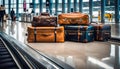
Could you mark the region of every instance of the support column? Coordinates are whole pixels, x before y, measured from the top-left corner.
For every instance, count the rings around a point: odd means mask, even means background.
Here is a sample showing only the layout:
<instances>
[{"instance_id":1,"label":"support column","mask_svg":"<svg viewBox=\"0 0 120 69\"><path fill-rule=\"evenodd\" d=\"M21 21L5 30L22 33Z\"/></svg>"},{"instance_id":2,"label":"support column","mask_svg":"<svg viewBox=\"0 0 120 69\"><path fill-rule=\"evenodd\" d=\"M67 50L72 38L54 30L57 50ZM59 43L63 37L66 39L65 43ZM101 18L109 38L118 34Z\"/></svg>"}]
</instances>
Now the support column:
<instances>
[{"instance_id":1,"label":"support column","mask_svg":"<svg viewBox=\"0 0 120 69\"><path fill-rule=\"evenodd\" d=\"M16 16L18 19L19 15L19 10L18 12L19 6L19 0L17 0L16 3Z\"/></svg>"},{"instance_id":2,"label":"support column","mask_svg":"<svg viewBox=\"0 0 120 69\"><path fill-rule=\"evenodd\" d=\"M79 12L82 12L83 11L82 7L83 9L83 0L79 0Z\"/></svg>"},{"instance_id":3,"label":"support column","mask_svg":"<svg viewBox=\"0 0 120 69\"><path fill-rule=\"evenodd\" d=\"M90 22L92 22L92 16L93 12L92 14L93 10L93 0L89 0L89 12L90 18Z\"/></svg>"},{"instance_id":4,"label":"support column","mask_svg":"<svg viewBox=\"0 0 120 69\"><path fill-rule=\"evenodd\" d=\"M70 13L71 11L71 0L67 0L67 4L68 2L67 7L67 12Z\"/></svg>"},{"instance_id":5,"label":"support column","mask_svg":"<svg viewBox=\"0 0 120 69\"><path fill-rule=\"evenodd\" d=\"M115 0L115 23L119 23L120 14L119 13L119 5L120 1L119 0Z\"/></svg>"},{"instance_id":6,"label":"support column","mask_svg":"<svg viewBox=\"0 0 120 69\"><path fill-rule=\"evenodd\" d=\"M59 14L58 13L58 0L55 0L55 15Z\"/></svg>"},{"instance_id":7,"label":"support column","mask_svg":"<svg viewBox=\"0 0 120 69\"><path fill-rule=\"evenodd\" d=\"M5 0L3 0L3 5L5 5Z\"/></svg>"},{"instance_id":8,"label":"support column","mask_svg":"<svg viewBox=\"0 0 120 69\"><path fill-rule=\"evenodd\" d=\"M10 15L11 7L11 0L9 0L8 5L8 11Z\"/></svg>"},{"instance_id":9,"label":"support column","mask_svg":"<svg viewBox=\"0 0 120 69\"><path fill-rule=\"evenodd\" d=\"M78 11L77 10L77 0L74 0L74 12Z\"/></svg>"},{"instance_id":10,"label":"support column","mask_svg":"<svg viewBox=\"0 0 120 69\"><path fill-rule=\"evenodd\" d=\"M62 13L65 13L65 0L62 0Z\"/></svg>"},{"instance_id":11,"label":"support column","mask_svg":"<svg viewBox=\"0 0 120 69\"><path fill-rule=\"evenodd\" d=\"M35 5L36 7L35 1L37 0L32 0L33 6L33 10L35 14Z\"/></svg>"},{"instance_id":12,"label":"support column","mask_svg":"<svg viewBox=\"0 0 120 69\"><path fill-rule=\"evenodd\" d=\"M39 7L40 13L44 10L42 10L43 8L43 0L39 0L39 5L40 9Z\"/></svg>"},{"instance_id":13,"label":"support column","mask_svg":"<svg viewBox=\"0 0 120 69\"><path fill-rule=\"evenodd\" d=\"M51 15L52 13L52 2L53 4L52 0L48 0L50 1L49 10Z\"/></svg>"},{"instance_id":14,"label":"support column","mask_svg":"<svg viewBox=\"0 0 120 69\"><path fill-rule=\"evenodd\" d=\"M106 0L101 0L101 23L105 23L105 15L104 17L105 13Z\"/></svg>"}]
</instances>

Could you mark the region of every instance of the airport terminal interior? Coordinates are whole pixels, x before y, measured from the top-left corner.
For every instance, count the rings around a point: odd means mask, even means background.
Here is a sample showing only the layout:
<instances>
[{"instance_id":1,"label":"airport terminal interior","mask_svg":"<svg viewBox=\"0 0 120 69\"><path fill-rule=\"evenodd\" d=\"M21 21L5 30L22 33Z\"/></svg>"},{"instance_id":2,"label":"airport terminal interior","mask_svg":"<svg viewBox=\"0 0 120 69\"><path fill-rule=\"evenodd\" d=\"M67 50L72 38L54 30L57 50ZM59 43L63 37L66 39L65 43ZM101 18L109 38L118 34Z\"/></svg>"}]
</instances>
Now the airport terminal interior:
<instances>
[{"instance_id":1,"label":"airport terminal interior","mask_svg":"<svg viewBox=\"0 0 120 69\"><path fill-rule=\"evenodd\" d=\"M3 69L120 69L120 0L0 0L0 68ZM57 19L52 21L54 22L52 23L56 22L57 26L45 26L45 25L41 27L38 23L44 23L46 19L51 18L52 20L52 17ZM98 34L93 32L94 33L93 37L88 36L92 33L91 29L91 26L97 29L96 26L99 26L100 24L100 30L103 25L102 29L103 31ZM67 26L67 21L66 22L64 21L66 20L71 21L73 23L77 23L75 22L75 18L79 17L80 14L80 19L83 16L86 16L82 19L78 21L82 22L83 22L83 24L81 23L77 25L70 24ZM75 31L79 32L83 30L84 26L89 28L85 31L83 31L85 36L79 36L80 33L77 33L77 35L75 35ZM41 20L36 23L35 20L34 22L35 18L40 17L37 19L41 18ZM98 36L97 35L103 39L104 40L94 39ZM57 30L61 27L63 27L63 31L64 32L60 33L62 30ZM2 17L2 12L4 9L5 13ZM87 37L85 38L89 40L85 40L81 37ZM14 12L12 17L12 15L11 10L12 12L12 8ZM44 16L42 20L42 12ZM62 22L62 18L66 18L65 19ZM106 29L110 31L106 33ZM45 31L43 30L38 30L41 29L45 29ZM72 16L73 13L76 16ZM33 35L29 33L33 32ZM52 31L50 30L54 31L56 32L50 32ZM64 26L64 22L65 22L66 23ZM70 34L70 30L72 30L71 32ZM73 20L69 20L72 19L73 17ZM42 21L43 19L43 22L39 22ZM61 41L59 40L64 39ZM71 15L72 17L69 16ZM98 29L97 32L99 31ZM41 34L39 33L42 32Z\"/></svg>"}]
</instances>

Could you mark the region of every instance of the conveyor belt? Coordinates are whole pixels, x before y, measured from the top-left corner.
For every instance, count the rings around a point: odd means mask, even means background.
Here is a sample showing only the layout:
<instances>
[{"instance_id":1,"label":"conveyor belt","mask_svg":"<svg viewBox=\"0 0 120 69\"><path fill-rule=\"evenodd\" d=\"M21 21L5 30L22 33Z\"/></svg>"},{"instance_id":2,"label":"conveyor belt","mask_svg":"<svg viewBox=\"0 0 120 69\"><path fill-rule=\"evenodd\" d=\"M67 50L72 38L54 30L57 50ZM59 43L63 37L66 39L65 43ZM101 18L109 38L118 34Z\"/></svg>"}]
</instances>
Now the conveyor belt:
<instances>
[{"instance_id":1,"label":"conveyor belt","mask_svg":"<svg viewBox=\"0 0 120 69\"><path fill-rule=\"evenodd\" d=\"M19 69L15 61L13 56L11 55L10 51L7 47L3 40L0 38L0 69Z\"/></svg>"}]
</instances>

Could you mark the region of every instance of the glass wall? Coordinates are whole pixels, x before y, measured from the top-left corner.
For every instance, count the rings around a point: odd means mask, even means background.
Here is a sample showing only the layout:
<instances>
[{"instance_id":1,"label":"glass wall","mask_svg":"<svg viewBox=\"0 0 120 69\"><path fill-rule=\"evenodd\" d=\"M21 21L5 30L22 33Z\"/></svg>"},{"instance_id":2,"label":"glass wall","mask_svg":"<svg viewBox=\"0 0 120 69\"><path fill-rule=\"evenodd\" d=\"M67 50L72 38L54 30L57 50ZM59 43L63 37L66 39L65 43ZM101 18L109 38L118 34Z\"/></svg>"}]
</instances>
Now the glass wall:
<instances>
[{"instance_id":1,"label":"glass wall","mask_svg":"<svg viewBox=\"0 0 120 69\"><path fill-rule=\"evenodd\" d=\"M76 11L79 12L79 0L77 0L77 6L76 4L77 8Z\"/></svg>"},{"instance_id":2,"label":"glass wall","mask_svg":"<svg viewBox=\"0 0 120 69\"><path fill-rule=\"evenodd\" d=\"M3 3L3 0L0 0L0 5L4 4Z\"/></svg>"},{"instance_id":3,"label":"glass wall","mask_svg":"<svg viewBox=\"0 0 120 69\"><path fill-rule=\"evenodd\" d=\"M93 0L93 11L92 16L93 20L92 18L93 22L100 22L101 20L101 16L100 18L101 12L101 0Z\"/></svg>"},{"instance_id":4,"label":"glass wall","mask_svg":"<svg viewBox=\"0 0 120 69\"><path fill-rule=\"evenodd\" d=\"M59 14L62 13L62 0L58 0L58 9L57 13ZM66 0L66 1L67 1L68 0Z\"/></svg>"},{"instance_id":5,"label":"glass wall","mask_svg":"<svg viewBox=\"0 0 120 69\"><path fill-rule=\"evenodd\" d=\"M63 13L67 13L72 11L73 10L78 12L80 8L79 1L81 1L81 0L50 0L51 2L51 7L52 5L51 9L51 13L52 11L51 15L56 15L57 13L57 15L63 12ZM105 10L105 16L104 14L105 18L105 22L108 23L114 23L115 21L115 4L114 2L116 1L112 0L104 0L106 1ZM23 8L23 1L25 0L10 0L10 2L9 4L9 0L0 0L0 3L2 6L3 2L4 1L5 1L4 4L5 2L6 13L10 13L8 12L12 9L10 8L15 8L14 9L16 13L17 8L18 10L18 12L19 14L24 13ZM46 12L46 0L26 0L27 10L28 8L28 13L31 13L33 7L31 7L31 3L32 4L34 3L31 1L35 1L35 13L39 13L42 9L42 12ZM101 0L93 0L93 6L92 10L93 8L92 17L93 19L92 20L96 22L100 21L99 20L98 17L101 13ZM90 14L89 11L90 11L89 6L89 0L82 0L82 8L82 12L85 13ZM19 1L18 6L18 8L17 7L16 9L17 3L16 5L17 1ZM110 13L112 18L110 20L109 16L110 17L109 15ZM41 1L42 3L39 2ZM64 3L64 7L63 5ZM10 4L10 7L9 6ZM120 16L119 17L120 19Z\"/></svg>"},{"instance_id":6,"label":"glass wall","mask_svg":"<svg viewBox=\"0 0 120 69\"><path fill-rule=\"evenodd\" d=\"M35 0L35 9L36 7L35 11L37 14L37 16L40 11L39 8L40 8L39 4L39 0ZM31 11L32 11L32 10L31 9Z\"/></svg>"},{"instance_id":7,"label":"glass wall","mask_svg":"<svg viewBox=\"0 0 120 69\"><path fill-rule=\"evenodd\" d=\"M65 0L65 13L67 13L67 0Z\"/></svg>"},{"instance_id":8,"label":"glass wall","mask_svg":"<svg viewBox=\"0 0 120 69\"><path fill-rule=\"evenodd\" d=\"M43 11L41 12L46 12L46 0L43 0L42 4L43 2Z\"/></svg>"},{"instance_id":9,"label":"glass wall","mask_svg":"<svg viewBox=\"0 0 120 69\"><path fill-rule=\"evenodd\" d=\"M19 0L19 10L18 8L19 13L24 13L23 6L23 4L24 0ZM31 13L30 3L32 3L32 0L26 0L26 8L28 11L26 12Z\"/></svg>"},{"instance_id":10,"label":"glass wall","mask_svg":"<svg viewBox=\"0 0 120 69\"><path fill-rule=\"evenodd\" d=\"M89 14L89 0L83 0L83 13Z\"/></svg>"},{"instance_id":11,"label":"glass wall","mask_svg":"<svg viewBox=\"0 0 120 69\"><path fill-rule=\"evenodd\" d=\"M16 14L16 0L12 0L10 1L11 3L11 10L13 8Z\"/></svg>"},{"instance_id":12,"label":"glass wall","mask_svg":"<svg viewBox=\"0 0 120 69\"><path fill-rule=\"evenodd\" d=\"M55 4L56 0L52 0L52 10L51 8L52 12L52 15L55 15Z\"/></svg>"},{"instance_id":13,"label":"glass wall","mask_svg":"<svg viewBox=\"0 0 120 69\"><path fill-rule=\"evenodd\" d=\"M105 12L105 23L113 23L114 22L115 24L115 1L113 0L108 0L106 1Z\"/></svg>"},{"instance_id":14,"label":"glass wall","mask_svg":"<svg viewBox=\"0 0 120 69\"><path fill-rule=\"evenodd\" d=\"M5 0L5 10L7 14L9 10L8 11L9 5L8 4L9 0Z\"/></svg>"}]
</instances>

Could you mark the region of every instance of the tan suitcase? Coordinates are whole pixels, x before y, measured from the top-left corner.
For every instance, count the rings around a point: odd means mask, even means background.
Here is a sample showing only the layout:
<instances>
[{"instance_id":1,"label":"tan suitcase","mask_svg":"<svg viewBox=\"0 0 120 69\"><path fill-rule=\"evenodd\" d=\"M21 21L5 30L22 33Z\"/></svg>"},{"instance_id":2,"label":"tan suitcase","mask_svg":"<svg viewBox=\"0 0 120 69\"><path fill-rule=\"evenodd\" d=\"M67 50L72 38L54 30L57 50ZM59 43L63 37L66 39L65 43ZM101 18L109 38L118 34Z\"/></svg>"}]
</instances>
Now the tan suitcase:
<instances>
[{"instance_id":1,"label":"tan suitcase","mask_svg":"<svg viewBox=\"0 0 120 69\"><path fill-rule=\"evenodd\" d=\"M58 27L29 27L27 28L28 32L28 36L27 41L30 42L64 42L64 27L62 26Z\"/></svg>"},{"instance_id":2,"label":"tan suitcase","mask_svg":"<svg viewBox=\"0 0 120 69\"><path fill-rule=\"evenodd\" d=\"M63 13L58 15L58 23L61 24L75 24L84 25L88 25L89 23L89 16L86 14L81 13L77 12L72 12L74 13Z\"/></svg>"}]
</instances>

